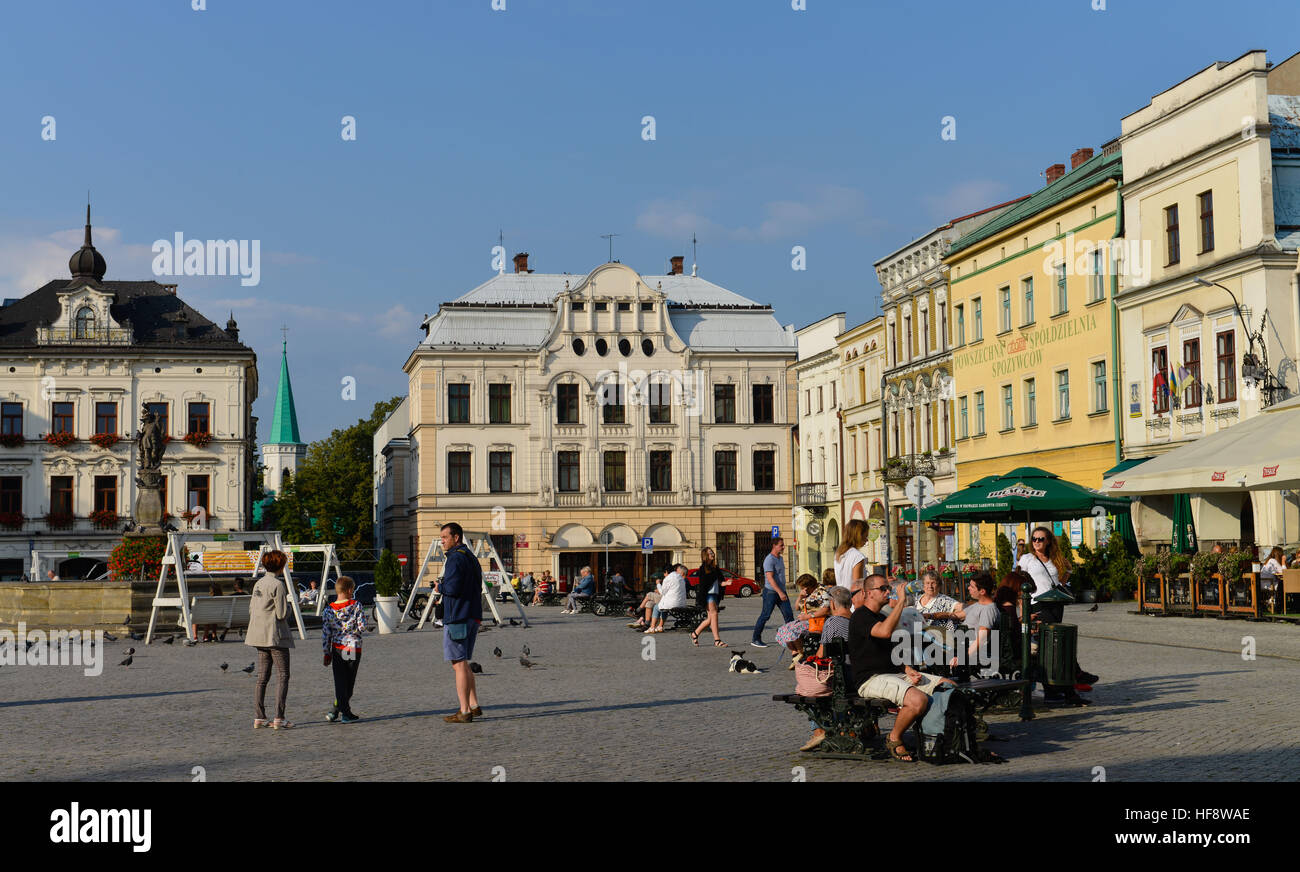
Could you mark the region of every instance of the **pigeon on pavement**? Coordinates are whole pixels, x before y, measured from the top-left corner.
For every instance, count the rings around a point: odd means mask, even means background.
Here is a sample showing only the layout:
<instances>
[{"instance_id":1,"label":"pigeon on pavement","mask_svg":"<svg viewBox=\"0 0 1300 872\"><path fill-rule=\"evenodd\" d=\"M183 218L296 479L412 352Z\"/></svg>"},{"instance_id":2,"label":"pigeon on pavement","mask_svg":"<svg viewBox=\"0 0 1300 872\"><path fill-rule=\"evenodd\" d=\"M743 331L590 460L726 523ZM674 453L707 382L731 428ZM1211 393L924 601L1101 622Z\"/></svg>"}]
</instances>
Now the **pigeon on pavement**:
<instances>
[{"instance_id":1,"label":"pigeon on pavement","mask_svg":"<svg viewBox=\"0 0 1300 872\"><path fill-rule=\"evenodd\" d=\"M1086 611L1090 612L1096 612L1098 609L1098 605L1094 604L1091 608Z\"/></svg>"},{"instance_id":2,"label":"pigeon on pavement","mask_svg":"<svg viewBox=\"0 0 1300 872\"><path fill-rule=\"evenodd\" d=\"M406 632L411 632L418 628L418 623L414 623L409 627L407 628Z\"/></svg>"},{"instance_id":3,"label":"pigeon on pavement","mask_svg":"<svg viewBox=\"0 0 1300 872\"><path fill-rule=\"evenodd\" d=\"M528 656L532 653L526 643L522 648L522 652L524 656Z\"/></svg>"},{"instance_id":4,"label":"pigeon on pavement","mask_svg":"<svg viewBox=\"0 0 1300 872\"><path fill-rule=\"evenodd\" d=\"M169 645L174 643L175 637L172 635L168 635L162 640L162 644L166 644Z\"/></svg>"},{"instance_id":5,"label":"pigeon on pavement","mask_svg":"<svg viewBox=\"0 0 1300 872\"><path fill-rule=\"evenodd\" d=\"M252 674L255 668L255 663L251 663L247 666L240 670L241 671L247 674Z\"/></svg>"},{"instance_id":6,"label":"pigeon on pavement","mask_svg":"<svg viewBox=\"0 0 1300 872\"><path fill-rule=\"evenodd\" d=\"M132 647L130 647L123 652L123 656L129 656L134 654L136 650Z\"/></svg>"},{"instance_id":7,"label":"pigeon on pavement","mask_svg":"<svg viewBox=\"0 0 1300 872\"><path fill-rule=\"evenodd\" d=\"M121 666L128 667L132 664L133 660L133 656L128 656L117 665Z\"/></svg>"},{"instance_id":8,"label":"pigeon on pavement","mask_svg":"<svg viewBox=\"0 0 1300 872\"><path fill-rule=\"evenodd\" d=\"M522 656L518 659L521 665L526 668L532 668L535 664L529 660L525 657Z\"/></svg>"},{"instance_id":9,"label":"pigeon on pavement","mask_svg":"<svg viewBox=\"0 0 1300 872\"><path fill-rule=\"evenodd\" d=\"M108 633L104 633L103 637L106 641L115 642L118 640L118 637Z\"/></svg>"},{"instance_id":10,"label":"pigeon on pavement","mask_svg":"<svg viewBox=\"0 0 1300 872\"><path fill-rule=\"evenodd\" d=\"M499 647L494 647L492 652L495 657L500 658L503 656L503 653Z\"/></svg>"},{"instance_id":11,"label":"pigeon on pavement","mask_svg":"<svg viewBox=\"0 0 1300 872\"><path fill-rule=\"evenodd\" d=\"M130 639L134 641L140 641L144 639L144 635L142 634L132 632L128 634Z\"/></svg>"},{"instance_id":12,"label":"pigeon on pavement","mask_svg":"<svg viewBox=\"0 0 1300 872\"><path fill-rule=\"evenodd\" d=\"M220 671L226 672L228 668L229 664L224 662L219 665Z\"/></svg>"},{"instance_id":13,"label":"pigeon on pavement","mask_svg":"<svg viewBox=\"0 0 1300 872\"><path fill-rule=\"evenodd\" d=\"M471 661L470 666L471 672L475 674L481 674L483 671L482 666L476 662Z\"/></svg>"}]
</instances>

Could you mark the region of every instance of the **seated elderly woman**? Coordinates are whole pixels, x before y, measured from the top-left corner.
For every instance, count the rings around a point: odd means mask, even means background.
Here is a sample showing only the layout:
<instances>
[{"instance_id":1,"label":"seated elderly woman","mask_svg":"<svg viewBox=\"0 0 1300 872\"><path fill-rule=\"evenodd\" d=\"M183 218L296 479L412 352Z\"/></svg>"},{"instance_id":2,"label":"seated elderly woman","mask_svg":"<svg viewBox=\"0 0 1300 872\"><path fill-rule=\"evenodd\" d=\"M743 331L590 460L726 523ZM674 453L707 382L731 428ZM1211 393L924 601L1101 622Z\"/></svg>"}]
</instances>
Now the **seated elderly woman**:
<instances>
[{"instance_id":1,"label":"seated elderly woman","mask_svg":"<svg viewBox=\"0 0 1300 872\"><path fill-rule=\"evenodd\" d=\"M947 647L951 634L957 627L961 617L962 604L951 597L939 592L940 581L936 572L927 570L921 576L923 590L914 605L924 622L924 632L939 639Z\"/></svg>"}]
</instances>

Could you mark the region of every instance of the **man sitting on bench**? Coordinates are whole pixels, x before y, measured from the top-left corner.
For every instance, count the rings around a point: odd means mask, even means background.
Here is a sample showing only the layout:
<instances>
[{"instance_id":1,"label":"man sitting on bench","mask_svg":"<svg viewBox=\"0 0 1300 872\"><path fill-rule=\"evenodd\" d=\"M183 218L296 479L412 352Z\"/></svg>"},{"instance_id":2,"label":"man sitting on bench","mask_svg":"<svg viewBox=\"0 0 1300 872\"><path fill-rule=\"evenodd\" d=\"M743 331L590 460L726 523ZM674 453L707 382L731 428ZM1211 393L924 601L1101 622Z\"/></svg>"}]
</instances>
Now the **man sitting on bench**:
<instances>
[{"instance_id":1,"label":"man sitting on bench","mask_svg":"<svg viewBox=\"0 0 1300 872\"><path fill-rule=\"evenodd\" d=\"M902 739L905 730L925 713L934 690L941 682L955 683L948 679L919 672L908 665L893 662L894 643L891 638L900 621L903 609L896 606L887 617L880 613L890 599L888 582L883 575L873 574L865 578L862 589L853 591L855 610L850 621L849 648L855 682L859 682L858 697L887 699L899 709L887 741L887 747L892 759L902 762L915 762L907 752ZM896 603L906 603L906 583L899 583L895 589ZM899 652L904 660L911 649L905 646Z\"/></svg>"}]
</instances>

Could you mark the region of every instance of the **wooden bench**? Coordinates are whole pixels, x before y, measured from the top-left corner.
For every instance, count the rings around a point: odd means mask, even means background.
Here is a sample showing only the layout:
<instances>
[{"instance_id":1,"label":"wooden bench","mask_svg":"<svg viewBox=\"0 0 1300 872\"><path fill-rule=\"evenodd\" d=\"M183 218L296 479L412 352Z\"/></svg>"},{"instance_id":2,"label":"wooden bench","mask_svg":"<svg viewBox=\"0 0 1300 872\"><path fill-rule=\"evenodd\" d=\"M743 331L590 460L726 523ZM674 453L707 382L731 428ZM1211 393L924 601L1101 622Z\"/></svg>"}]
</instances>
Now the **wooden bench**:
<instances>
[{"instance_id":1,"label":"wooden bench","mask_svg":"<svg viewBox=\"0 0 1300 872\"><path fill-rule=\"evenodd\" d=\"M191 598L191 623L199 628L214 627L225 630L238 629L242 632L248 627L251 595L243 596L195 596ZM183 614L178 620L178 625L183 626Z\"/></svg>"}]
</instances>

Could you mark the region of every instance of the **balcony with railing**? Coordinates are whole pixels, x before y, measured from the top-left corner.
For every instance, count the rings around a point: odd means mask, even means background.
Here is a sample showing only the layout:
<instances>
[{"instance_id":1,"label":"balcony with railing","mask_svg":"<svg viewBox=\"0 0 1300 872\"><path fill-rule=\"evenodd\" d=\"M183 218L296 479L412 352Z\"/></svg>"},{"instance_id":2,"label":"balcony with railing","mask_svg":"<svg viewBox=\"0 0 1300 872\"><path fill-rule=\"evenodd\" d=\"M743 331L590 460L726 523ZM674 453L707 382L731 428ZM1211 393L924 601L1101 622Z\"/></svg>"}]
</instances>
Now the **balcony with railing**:
<instances>
[{"instance_id":1,"label":"balcony with railing","mask_svg":"<svg viewBox=\"0 0 1300 872\"><path fill-rule=\"evenodd\" d=\"M884 469L884 479L891 482L904 481L918 475L932 477L940 473L941 465L939 461L934 455L926 454L913 454L889 458ZM946 471L951 471L950 464L942 464Z\"/></svg>"},{"instance_id":2,"label":"balcony with railing","mask_svg":"<svg viewBox=\"0 0 1300 872\"><path fill-rule=\"evenodd\" d=\"M115 346L132 344L132 330L128 328L94 327L37 327L37 345L110 345Z\"/></svg>"},{"instance_id":3,"label":"balcony with railing","mask_svg":"<svg viewBox=\"0 0 1300 872\"><path fill-rule=\"evenodd\" d=\"M824 481L814 483L802 483L795 486L794 504L798 506L820 505L827 502L827 485Z\"/></svg>"}]
</instances>

